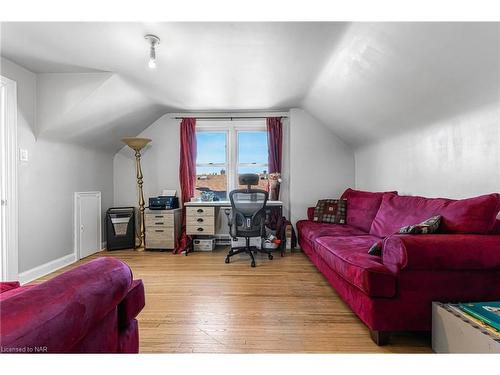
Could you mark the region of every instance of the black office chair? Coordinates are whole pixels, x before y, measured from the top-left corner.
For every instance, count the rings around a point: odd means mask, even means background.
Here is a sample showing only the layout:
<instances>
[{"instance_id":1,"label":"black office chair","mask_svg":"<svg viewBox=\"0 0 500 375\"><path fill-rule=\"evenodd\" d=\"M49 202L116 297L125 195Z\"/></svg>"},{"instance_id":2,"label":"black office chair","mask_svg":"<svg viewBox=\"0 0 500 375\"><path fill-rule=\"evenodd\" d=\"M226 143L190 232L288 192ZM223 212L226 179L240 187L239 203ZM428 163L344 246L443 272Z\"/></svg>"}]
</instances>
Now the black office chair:
<instances>
[{"instance_id":1,"label":"black office chair","mask_svg":"<svg viewBox=\"0 0 500 375\"><path fill-rule=\"evenodd\" d=\"M239 247L231 248L225 259L225 263L229 263L232 256L243 252L249 254L251 258L251 266L255 268L256 264L253 252L267 253L269 260L273 259L270 249L259 249L255 246L250 246L250 237L264 237L266 234L265 226L266 220L266 206L268 198L268 192L260 189L252 189L251 185L258 185L259 179L259 175L255 174L243 174L238 177L240 185L247 185L247 189L239 189L231 191L229 195L231 206L231 210L226 208L225 213L227 215L230 234L233 239L237 237L244 237L246 242L245 246Z\"/></svg>"}]
</instances>

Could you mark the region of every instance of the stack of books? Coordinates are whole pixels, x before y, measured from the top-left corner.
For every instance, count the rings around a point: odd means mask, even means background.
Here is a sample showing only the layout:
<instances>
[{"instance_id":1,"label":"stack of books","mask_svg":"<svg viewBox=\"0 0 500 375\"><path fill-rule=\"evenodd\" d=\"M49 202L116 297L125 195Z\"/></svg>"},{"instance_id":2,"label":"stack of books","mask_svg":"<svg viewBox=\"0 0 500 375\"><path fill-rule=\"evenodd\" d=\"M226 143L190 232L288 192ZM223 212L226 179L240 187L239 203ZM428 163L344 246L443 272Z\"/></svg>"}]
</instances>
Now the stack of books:
<instances>
[{"instance_id":1,"label":"stack of books","mask_svg":"<svg viewBox=\"0 0 500 375\"><path fill-rule=\"evenodd\" d=\"M448 309L472 324L478 326L491 334L500 338L500 302L479 302L475 303L471 303L451 304L447 305Z\"/></svg>"}]
</instances>

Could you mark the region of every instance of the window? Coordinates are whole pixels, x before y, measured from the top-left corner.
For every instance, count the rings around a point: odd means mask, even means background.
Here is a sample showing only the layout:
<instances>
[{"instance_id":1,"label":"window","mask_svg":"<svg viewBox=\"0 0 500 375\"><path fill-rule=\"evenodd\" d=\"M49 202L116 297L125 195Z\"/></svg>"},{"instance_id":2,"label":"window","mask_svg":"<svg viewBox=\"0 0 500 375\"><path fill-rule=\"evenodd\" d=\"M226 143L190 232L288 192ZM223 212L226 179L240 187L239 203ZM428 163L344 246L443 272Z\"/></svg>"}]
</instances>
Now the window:
<instances>
[{"instance_id":1,"label":"window","mask_svg":"<svg viewBox=\"0 0 500 375\"><path fill-rule=\"evenodd\" d=\"M267 134L264 121L250 121L226 122L200 121L197 125L197 143L196 178L195 197L199 198L203 194L219 200L228 200L228 191L245 186L238 185L238 175L245 173L257 173L260 177L258 188L267 189L268 180L268 155Z\"/></svg>"},{"instance_id":2,"label":"window","mask_svg":"<svg viewBox=\"0 0 500 375\"><path fill-rule=\"evenodd\" d=\"M200 197L202 193L212 194L220 200L226 200L228 187L227 174L228 169L227 150L227 132L215 131L197 131L196 135L197 141L196 181L195 197Z\"/></svg>"},{"instance_id":3,"label":"window","mask_svg":"<svg viewBox=\"0 0 500 375\"><path fill-rule=\"evenodd\" d=\"M268 156L267 133L266 131L237 131L237 138L238 142L237 147L238 154L237 159L237 174L251 173L255 173L259 174L259 188L265 189L267 188L268 170ZM242 186L238 184L238 188L244 188L247 186Z\"/></svg>"}]
</instances>

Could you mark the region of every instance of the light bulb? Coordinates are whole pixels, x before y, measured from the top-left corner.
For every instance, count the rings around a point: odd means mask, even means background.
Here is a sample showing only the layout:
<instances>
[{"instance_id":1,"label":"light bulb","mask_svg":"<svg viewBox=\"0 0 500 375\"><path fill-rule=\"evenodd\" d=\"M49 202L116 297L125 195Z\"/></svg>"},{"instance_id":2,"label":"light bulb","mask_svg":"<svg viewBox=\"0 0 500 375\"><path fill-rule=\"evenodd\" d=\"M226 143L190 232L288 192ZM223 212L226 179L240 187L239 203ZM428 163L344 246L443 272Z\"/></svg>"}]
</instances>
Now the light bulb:
<instances>
[{"instance_id":1,"label":"light bulb","mask_svg":"<svg viewBox=\"0 0 500 375\"><path fill-rule=\"evenodd\" d=\"M150 59L148 64L149 68L154 69L156 68L156 63L155 59L152 58Z\"/></svg>"}]
</instances>

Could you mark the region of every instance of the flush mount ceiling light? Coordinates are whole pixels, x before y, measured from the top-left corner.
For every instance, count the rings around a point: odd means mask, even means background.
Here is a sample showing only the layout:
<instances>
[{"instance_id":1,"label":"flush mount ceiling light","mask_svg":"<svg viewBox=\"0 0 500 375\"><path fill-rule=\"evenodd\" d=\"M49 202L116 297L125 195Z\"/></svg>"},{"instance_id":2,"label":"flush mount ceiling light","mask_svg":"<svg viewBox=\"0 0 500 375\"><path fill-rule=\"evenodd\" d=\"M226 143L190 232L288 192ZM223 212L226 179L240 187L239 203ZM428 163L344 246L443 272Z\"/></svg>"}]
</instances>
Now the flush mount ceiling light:
<instances>
[{"instance_id":1,"label":"flush mount ceiling light","mask_svg":"<svg viewBox=\"0 0 500 375\"><path fill-rule=\"evenodd\" d=\"M149 68L153 69L156 68L156 46L160 44L160 38L156 36L151 34L147 34L144 38L146 39L150 46L149 58L149 62L148 64Z\"/></svg>"}]
</instances>

